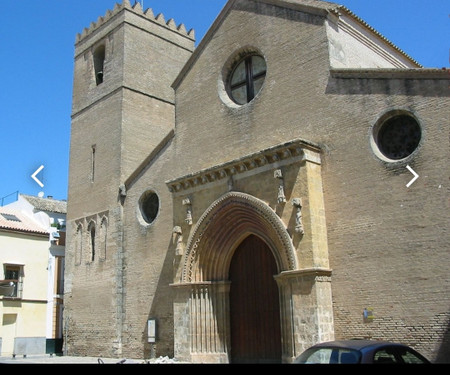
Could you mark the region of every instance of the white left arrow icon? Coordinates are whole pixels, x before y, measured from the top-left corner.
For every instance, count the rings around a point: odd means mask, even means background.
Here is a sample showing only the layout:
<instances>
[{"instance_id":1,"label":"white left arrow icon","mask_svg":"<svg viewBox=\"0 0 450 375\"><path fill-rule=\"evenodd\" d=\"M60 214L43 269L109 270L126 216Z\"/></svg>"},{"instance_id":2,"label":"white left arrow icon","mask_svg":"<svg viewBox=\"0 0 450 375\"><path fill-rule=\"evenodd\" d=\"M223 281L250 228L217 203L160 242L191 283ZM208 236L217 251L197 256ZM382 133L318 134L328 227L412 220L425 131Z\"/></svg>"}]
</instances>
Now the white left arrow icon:
<instances>
[{"instance_id":1,"label":"white left arrow icon","mask_svg":"<svg viewBox=\"0 0 450 375\"><path fill-rule=\"evenodd\" d=\"M31 176L41 188L42 187L44 186L42 182L38 179L37 178L36 176L44 167L42 164Z\"/></svg>"}]
</instances>

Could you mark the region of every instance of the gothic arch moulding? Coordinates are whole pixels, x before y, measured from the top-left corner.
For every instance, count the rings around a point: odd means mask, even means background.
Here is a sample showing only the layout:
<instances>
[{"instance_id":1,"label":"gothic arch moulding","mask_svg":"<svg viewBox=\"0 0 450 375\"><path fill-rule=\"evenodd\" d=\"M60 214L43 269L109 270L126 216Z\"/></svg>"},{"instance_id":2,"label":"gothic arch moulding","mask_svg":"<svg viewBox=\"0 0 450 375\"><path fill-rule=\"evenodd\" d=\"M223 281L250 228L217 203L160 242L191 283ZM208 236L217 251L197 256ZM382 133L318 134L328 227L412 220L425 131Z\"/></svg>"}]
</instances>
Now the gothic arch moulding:
<instances>
[{"instance_id":1,"label":"gothic arch moulding","mask_svg":"<svg viewBox=\"0 0 450 375\"><path fill-rule=\"evenodd\" d=\"M297 269L297 263L294 248L289 234L284 224L276 214L265 202L248 194L237 192L228 192L211 204L198 221L187 243L181 278L181 283L227 280L229 265L234 251L241 241L250 233L258 236L265 241L271 250L276 260L278 272Z\"/></svg>"}]
</instances>

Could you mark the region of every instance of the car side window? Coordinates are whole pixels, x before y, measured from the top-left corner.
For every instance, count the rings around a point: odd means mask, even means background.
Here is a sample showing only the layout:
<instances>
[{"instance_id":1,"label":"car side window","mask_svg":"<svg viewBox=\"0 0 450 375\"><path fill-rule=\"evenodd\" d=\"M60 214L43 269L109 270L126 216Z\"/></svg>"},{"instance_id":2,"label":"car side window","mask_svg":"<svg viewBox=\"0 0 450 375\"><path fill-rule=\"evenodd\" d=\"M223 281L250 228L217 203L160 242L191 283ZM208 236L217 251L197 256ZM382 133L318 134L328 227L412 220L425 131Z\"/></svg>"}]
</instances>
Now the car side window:
<instances>
[{"instance_id":1,"label":"car side window","mask_svg":"<svg viewBox=\"0 0 450 375\"><path fill-rule=\"evenodd\" d=\"M296 363L307 363L320 364L355 364L360 362L361 355L358 351L350 349L334 348L329 348L323 347L321 348L311 348L307 350L301 355L297 358Z\"/></svg>"},{"instance_id":2,"label":"car side window","mask_svg":"<svg viewBox=\"0 0 450 375\"><path fill-rule=\"evenodd\" d=\"M374 363L387 363L385 364L392 363L398 363L393 352L390 350L384 349L382 349L377 351L374 355Z\"/></svg>"},{"instance_id":3,"label":"car side window","mask_svg":"<svg viewBox=\"0 0 450 375\"><path fill-rule=\"evenodd\" d=\"M324 364L332 363L336 362L332 359L335 355L332 354L335 352L333 349L323 348L319 348L321 349L313 349L307 350L304 354L300 356L301 360L301 363L316 363Z\"/></svg>"},{"instance_id":4,"label":"car side window","mask_svg":"<svg viewBox=\"0 0 450 375\"><path fill-rule=\"evenodd\" d=\"M346 351L342 350L340 353L340 359L339 363L344 364L355 364L359 363L359 357L357 352L353 351Z\"/></svg>"},{"instance_id":5,"label":"car side window","mask_svg":"<svg viewBox=\"0 0 450 375\"><path fill-rule=\"evenodd\" d=\"M401 350L399 353L404 363L409 364L420 364L425 363L423 360L414 353L406 349L405 350Z\"/></svg>"}]
</instances>

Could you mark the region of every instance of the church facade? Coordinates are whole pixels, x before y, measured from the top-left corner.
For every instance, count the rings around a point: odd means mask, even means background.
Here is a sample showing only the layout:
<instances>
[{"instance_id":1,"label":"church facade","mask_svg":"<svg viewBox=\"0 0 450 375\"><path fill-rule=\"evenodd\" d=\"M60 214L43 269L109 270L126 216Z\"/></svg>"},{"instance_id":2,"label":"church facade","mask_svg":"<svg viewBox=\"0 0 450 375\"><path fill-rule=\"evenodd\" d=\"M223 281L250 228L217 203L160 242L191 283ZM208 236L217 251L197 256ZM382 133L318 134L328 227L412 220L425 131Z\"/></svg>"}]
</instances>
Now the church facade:
<instances>
[{"instance_id":1,"label":"church facade","mask_svg":"<svg viewBox=\"0 0 450 375\"><path fill-rule=\"evenodd\" d=\"M67 218L64 327L66 354L140 358L167 356L192 363L289 363L311 344L334 339L373 338L407 343L435 362L449 362L450 341L449 332L450 258L448 245L449 73L446 69L424 68L344 6L317 0L229 0L199 45L194 49L195 35L184 26L124 0L76 36Z\"/></svg>"}]
</instances>

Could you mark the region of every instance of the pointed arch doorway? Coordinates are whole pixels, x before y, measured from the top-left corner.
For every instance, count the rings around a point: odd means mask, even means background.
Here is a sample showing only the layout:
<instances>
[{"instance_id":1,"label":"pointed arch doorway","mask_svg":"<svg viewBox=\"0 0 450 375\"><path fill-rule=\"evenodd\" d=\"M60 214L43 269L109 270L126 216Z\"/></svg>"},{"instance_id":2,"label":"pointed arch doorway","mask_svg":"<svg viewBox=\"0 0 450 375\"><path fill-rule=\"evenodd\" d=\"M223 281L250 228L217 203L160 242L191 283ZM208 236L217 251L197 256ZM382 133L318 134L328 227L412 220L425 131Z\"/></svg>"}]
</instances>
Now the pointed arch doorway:
<instances>
[{"instance_id":1,"label":"pointed arch doorway","mask_svg":"<svg viewBox=\"0 0 450 375\"><path fill-rule=\"evenodd\" d=\"M281 333L280 312L278 288L273 276L278 274L277 266L271 251L265 242L255 235L250 235L242 241L234 253L230 264L229 277L231 282L230 289L230 322L231 344L231 363L281 363Z\"/></svg>"},{"instance_id":2,"label":"pointed arch doorway","mask_svg":"<svg viewBox=\"0 0 450 375\"><path fill-rule=\"evenodd\" d=\"M293 356L293 330L292 291L299 279L295 275L297 267L297 259L289 233L284 224L271 207L256 197L240 192L229 192L216 201L202 214L189 237L179 270L180 281L172 284L174 292L174 314L175 356L181 360L196 363L217 363L244 362L251 363L288 362ZM236 336L236 332L240 332L250 325L242 321L240 326L236 326L236 318L243 315L236 307L240 297L235 298L231 309L230 302L231 285L239 285L235 278L239 276L257 275L263 279L252 282L259 288L247 283L239 289L242 301L254 299L268 290L267 285L271 285L272 295L262 298L270 303L272 313L266 313L260 321L273 326L268 328L261 323L252 329L262 335L267 341L261 346L259 354L252 354L251 345L261 336ZM252 314L248 313L244 319L261 318L263 307L259 306ZM277 345L266 349L268 354L262 354L264 346L269 345L268 340L272 340ZM233 328L230 324L233 315Z\"/></svg>"}]
</instances>

